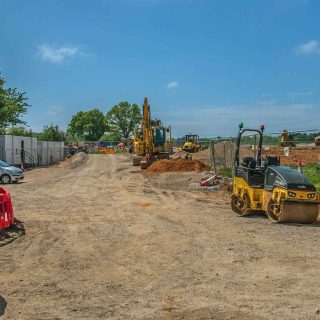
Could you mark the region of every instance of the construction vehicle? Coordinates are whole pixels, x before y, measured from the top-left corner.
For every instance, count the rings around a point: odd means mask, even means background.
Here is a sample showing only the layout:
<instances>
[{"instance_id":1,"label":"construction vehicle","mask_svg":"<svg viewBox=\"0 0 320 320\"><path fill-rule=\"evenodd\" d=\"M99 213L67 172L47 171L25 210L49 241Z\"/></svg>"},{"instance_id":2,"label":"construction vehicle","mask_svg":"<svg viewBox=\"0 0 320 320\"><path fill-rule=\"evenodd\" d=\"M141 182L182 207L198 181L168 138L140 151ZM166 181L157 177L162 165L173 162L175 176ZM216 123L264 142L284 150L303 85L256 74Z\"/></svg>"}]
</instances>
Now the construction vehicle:
<instances>
[{"instance_id":1,"label":"construction vehicle","mask_svg":"<svg viewBox=\"0 0 320 320\"><path fill-rule=\"evenodd\" d=\"M138 127L134 129L134 135L132 145L132 153L134 154L133 159L133 165L138 166L140 165L141 158L144 153L144 145L142 128L140 127Z\"/></svg>"},{"instance_id":2,"label":"construction vehicle","mask_svg":"<svg viewBox=\"0 0 320 320\"><path fill-rule=\"evenodd\" d=\"M320 135L318 136L316 136L315 139L315 146L320 146Z\"/></svg>"},{"instance_id":3,"label":"construction vehicle","mask_svg":"<svg viewBox=\"0 0 320 320\"><path fill-rule=\"evenodd\" d=\"M195 134L189 134L185 135L185 142L182 149L183 149L183 151L190 153L194 153L199 151L203 149L203 148L199 143L199 136Z\"/></svg>"},{"instance_id":4,"label":"construction vehicle","mask_svg":"<svg viewBox=\"0 0 320 320\"><path fill-rule=\"evenodd\" d=\"M150 105L148 103L148 99L145 97L143 107L143 117L141 127L134 130L134 134L133 151L134 154L133 159L133 165L137 166L140 165L142 169L146 168L154 162L159 159L169 159L169 152L172 147L171 136L171 127L165 127L160 120L152 120L151 117ZM169 134L169 137L166 136Z\"/></svg>"},{"instance_id":5,"label":"construction vehicle","mask_svg":"<svg viewBox=\"0 0 320 320\"><path fill-rule=\"evenodd\" d=\"M281 222L302 223L307 224L316 222L318 216L319 206L319 196L314 185L301 173L294 169L280 165L280 158L267 156L263 162L262 157L262 147L264 126L260 126L260 130L250 129L243 129L243 125L240 125L235 156L235 172L233 180L233 191L231 199L231 204L232 210L242 217L251 212L265 212L272 222ZM256 135L259 139L257 151L254 157L244 157L240 164L240 149L241 139L244 133Z\"/></svg>"},{"instance_id":6,"label":"construction vehicle","mask_svg":"<svg viewBox=\"0 0 320 320\"><path fill-rule=\"evenodd\" d=\"M292 133L288 132L287 130L283 130L283 131L280 138L280 145L283 147L295 147L296 145L294 141L294 137Z\"/></svg>"}]
</instances>

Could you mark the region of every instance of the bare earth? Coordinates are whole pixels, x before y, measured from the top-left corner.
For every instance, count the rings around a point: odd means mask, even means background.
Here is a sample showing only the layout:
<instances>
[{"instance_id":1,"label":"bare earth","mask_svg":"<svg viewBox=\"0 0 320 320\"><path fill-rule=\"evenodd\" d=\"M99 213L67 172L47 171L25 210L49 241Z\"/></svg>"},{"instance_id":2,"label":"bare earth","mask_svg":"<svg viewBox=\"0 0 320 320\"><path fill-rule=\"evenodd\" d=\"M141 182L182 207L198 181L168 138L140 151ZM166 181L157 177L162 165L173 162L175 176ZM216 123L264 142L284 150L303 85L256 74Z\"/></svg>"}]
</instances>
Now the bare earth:
<instances>
[{"instance_id":1,"label":"bare earth","mask_svg":"<svg viewBox=\"0 0 320 320\"><path fill-rule=\"evenodd\" d=\"M1 248L0 294L7 304L2 319L219 319L319 319L320 298L320 226L276 225L260 215L247 218L237 217L229 208L228 200L221 194L203 193L190 187L199 179L199 174L191 173L181 174L143 175L132 165L128 155L91 155L85 165L71 169L68 164L29 171L24 183L10 186L16 215L25 225L27 235Z\"/></svg>"}]
</instances>

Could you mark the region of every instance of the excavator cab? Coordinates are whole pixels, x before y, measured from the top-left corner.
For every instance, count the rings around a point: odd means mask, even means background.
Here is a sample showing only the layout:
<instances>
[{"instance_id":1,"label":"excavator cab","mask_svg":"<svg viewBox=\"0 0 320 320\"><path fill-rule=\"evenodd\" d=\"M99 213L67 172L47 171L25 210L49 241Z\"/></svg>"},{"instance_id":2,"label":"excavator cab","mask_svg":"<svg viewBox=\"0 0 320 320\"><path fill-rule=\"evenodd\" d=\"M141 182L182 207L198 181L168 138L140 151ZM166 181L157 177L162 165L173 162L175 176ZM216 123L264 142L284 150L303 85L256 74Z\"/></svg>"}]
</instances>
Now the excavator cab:
<instances>
[{"instance_id":1,"label":"excavator cab","mask_svg":"<svg viewBox=\"0 0 320 320\"><path fill-rule=\"evenodd\" d=\"M162 127L155 127L157 128L153 128L153 143L155 148L159 148L164 146L166 142L166 132L167 132L166 128Z\"/></svg>"},{"instance_id":2,"label":"excavator cab","mask_svg":"<svg viewBox=\"0 0 320 320\"><path fill-rule=\"evenodd\" d=\"M185 137L185 142L192 142L197 143L199 139L199 136L195 134L187 134Z\"/></svg>"},{"instance_id":3,"label":"excavator cab","mask_svg":"<svg viewBox=\"0 0 320 320\"><path fill-rule=\"evenodd\" d=\"M301 173L294 169L280 165L280 158L267 156L263 162L262 155L262 147L264 126L260 126L260 130L252 129L243 129L243 124L240 124L235 157L235 172L233 180L233 190L231 200L231 204L232 210L241 216L245 216L251 212L265 212L271 221L276 222L313 223L317 220L319 207L319 197L313 184ZM257 148L254 149L255 154L252 156L243 155L240 149L242 137L246 132L258 138ZM244 156L241 160L239 156Z\"/></svg>"}]
</instances>

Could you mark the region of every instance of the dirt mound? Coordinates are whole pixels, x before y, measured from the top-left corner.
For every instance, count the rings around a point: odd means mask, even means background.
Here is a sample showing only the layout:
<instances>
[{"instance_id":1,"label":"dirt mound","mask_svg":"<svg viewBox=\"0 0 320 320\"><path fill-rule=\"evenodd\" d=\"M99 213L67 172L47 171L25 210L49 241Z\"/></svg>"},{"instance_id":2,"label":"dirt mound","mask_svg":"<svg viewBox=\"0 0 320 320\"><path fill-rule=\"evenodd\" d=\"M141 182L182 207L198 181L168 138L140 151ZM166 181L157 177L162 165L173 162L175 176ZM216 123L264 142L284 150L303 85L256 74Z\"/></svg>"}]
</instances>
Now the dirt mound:
<instances>
[{"instance_id":1,"label":"dirt mound","mask_svg":"<svg viewBox=\"0 0 320 320\"><path fill-rule=\"evenodd\" d=\"M211 165L211 153L210 148L208 148L195 153L188 153L186 152L181 150L174 153L173 158L185 158L187 154L189 154L192 158L193 160L197 160L202 162L207 165Z\"/></svg>"},{"instance_id":2,"label":"dirt mound","mask_svg":"<svg viewBox=\"0 0 320 320\"><path fill-rule=\"evenodd\" d=\"M84 152L79 152L77 153L71 157L70 168L73 169L79 167L84 164L85 164L88 159L88 154Z\"/></svg>"},{"instance_id":3,"label":"dirt mound","mask_svg":"<svg viewBox=\"0 0 320 320\"><path fill-rule=\"evenodd\" d=\"M211 167L197 160L188 160L180 158L176 158L176 159L165 160L161 160L157 161L150 166L150 167L146 169L146 172L155 172L159 173L168 172L185 172L194 171L198 172L203 171L208 171L212 168Z\"/></svg>"}]
</instances>

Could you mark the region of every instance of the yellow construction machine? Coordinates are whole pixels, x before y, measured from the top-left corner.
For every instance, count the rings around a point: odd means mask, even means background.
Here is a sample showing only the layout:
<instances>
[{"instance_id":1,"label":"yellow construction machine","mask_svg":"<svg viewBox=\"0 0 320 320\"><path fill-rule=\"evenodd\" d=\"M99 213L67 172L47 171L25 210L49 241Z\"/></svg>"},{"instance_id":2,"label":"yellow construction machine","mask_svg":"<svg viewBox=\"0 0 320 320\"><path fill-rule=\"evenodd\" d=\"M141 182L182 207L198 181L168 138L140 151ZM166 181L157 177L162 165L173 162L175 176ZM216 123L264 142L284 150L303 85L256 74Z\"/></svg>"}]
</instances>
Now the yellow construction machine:
<instances>
[{"instance_id":1,"label":"yellow construction machine","mask_svg":"<svg viewBox=\"0 0 320 320\"><path fill-rule=\"evenodd\" d=\"M263 162L262 153L263 134L264 126L260 126L260 130L252 129L244 129L241 123L237 141L237 147L235 155L235 172L233 180L233 191L231 199L231 204L232 210L242 217L252 212L264 212L274 222L285 222L309 224L317 221L319 206L319 196L314 185L301 173L294 169L280 165L280 158L267 156ZM259 136L259 141L258 148L254 157L244 157L240 163L240 151L241 139L244 133Z\"/></svg>"},{"instance_id":2,"label":"yellow construction machine","mask_svg":"<svg viewBox=\"0 0 320 320\"><path fill-rule=\"evenodd\" d=\"M150 105L148 104L148 100L149 99L145 98L143 106L143 117L141 127L134 129L133 154L133 165L138 166L140 165L143 170L158 159L169 159L169 155L172 148L171 133L171 128L163 126L162 122L159 120L152 120L151 117Z\"/></svg>"},{"instance_id":3,"label":"yellow construction machine","mask_svg":"<svg viewBox=\"0 0 320 320\"><path fill-rule=\"evenodd\" d=\"M283 147L295 147L296 145L294 141L294 137L292 133L288 132L287 130L283 130L280 139L280 145Z\"/></svg>"},{"instance_id":4,"label":"yellow construction machine","mask_svg":"<svg viewBox=\"0 0 320 320\"><path fill-rule=\"evenodd\" d=\"M183 149L183 151L190 153L194 153L199 151L203 149L202 145L199 144L199 136L195 134L189 134L185 135L185 142L182 149Z\"/></svg>"},{"instance_id":5,"label":"yellow construction machine","mask_svg":"<svg viewBox=\"0 0 320 320\"><path fill-rule=\"evenodd\" d=\"M320 146L320 135L318 136L316 136L315 139L315 146Z\"/></svg>"}]
</instances>

